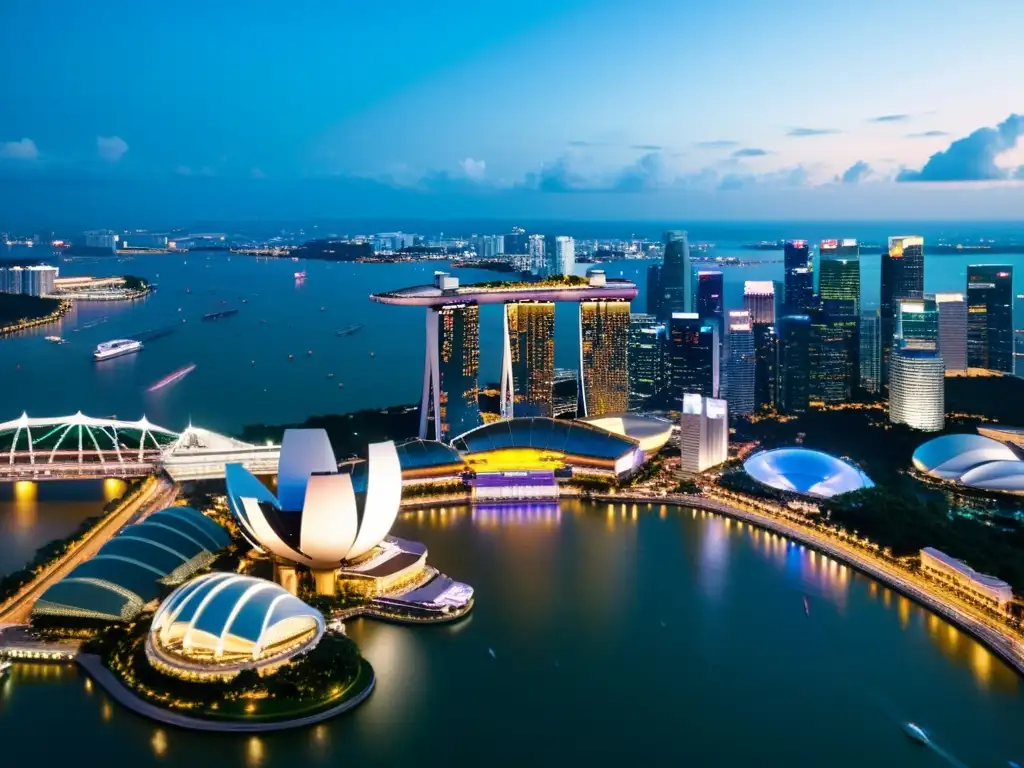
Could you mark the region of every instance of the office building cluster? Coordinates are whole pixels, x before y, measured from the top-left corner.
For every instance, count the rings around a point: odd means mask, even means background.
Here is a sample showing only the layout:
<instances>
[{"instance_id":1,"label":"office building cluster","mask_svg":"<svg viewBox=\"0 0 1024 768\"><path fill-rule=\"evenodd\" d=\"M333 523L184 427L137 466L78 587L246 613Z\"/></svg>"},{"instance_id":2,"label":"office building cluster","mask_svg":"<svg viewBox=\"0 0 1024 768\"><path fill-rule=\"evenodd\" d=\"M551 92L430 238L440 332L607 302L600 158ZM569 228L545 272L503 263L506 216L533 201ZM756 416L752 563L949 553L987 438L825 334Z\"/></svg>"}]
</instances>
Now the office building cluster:
<instances>
[{"instance_id":1,"label":"office building cluster","mask_svg":"<svg viewBox=\"0 0 1024 768\"><path fill-rule=\"evenodd\" d=\"M14 266L0 266L0 293L23 294L40 297L54 295L56 291L55 282L59 274L59 269L53 266L43 265L24 266L16 265Z\"/></svg>"}]
</instances>

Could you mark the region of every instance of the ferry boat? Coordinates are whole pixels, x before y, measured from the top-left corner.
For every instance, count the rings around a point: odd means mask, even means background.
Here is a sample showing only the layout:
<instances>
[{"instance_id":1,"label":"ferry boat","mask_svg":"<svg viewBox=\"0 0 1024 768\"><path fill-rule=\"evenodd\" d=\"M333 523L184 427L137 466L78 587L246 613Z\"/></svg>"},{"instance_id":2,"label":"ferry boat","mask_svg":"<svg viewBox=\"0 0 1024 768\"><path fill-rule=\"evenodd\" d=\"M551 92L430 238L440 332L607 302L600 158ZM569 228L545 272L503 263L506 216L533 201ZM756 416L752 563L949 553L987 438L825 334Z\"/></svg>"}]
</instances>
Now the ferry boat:
<instances>
[{"instance_id":1,"label":"ferry boat","mask_svg":"<svg viewBox=\"0 0 1024 768\"><path fill-rule=\"evenodd\" d=\"M59 336L52 335L50 336L46 336L45 339L48 342L57 344L61 344L66 343L64 339Z\"/></svg>"},{"instance_id":2,"label":"ferry boat","mask_svg":"<svg viewBox=\"0 0 1024 768\"><path fill-rule=\"evenodd\" d=\"M137 352L142 350L143 346L142 342L130 339L118 339L99 344L94 352L94 359L100 361Z\"/></svg>"},{"instance_id":3,"label":"ferry boat","mask_svg":"<svg viewBox=\"0 0 1024 768\"><path fill-rule=\"evenodd\" d=\"M923 745L927 745L930 744L930 738L925 730L913 722L908 722L903 725L903 729L906 735L913 740Z\"/></svg>"}]
</instances>

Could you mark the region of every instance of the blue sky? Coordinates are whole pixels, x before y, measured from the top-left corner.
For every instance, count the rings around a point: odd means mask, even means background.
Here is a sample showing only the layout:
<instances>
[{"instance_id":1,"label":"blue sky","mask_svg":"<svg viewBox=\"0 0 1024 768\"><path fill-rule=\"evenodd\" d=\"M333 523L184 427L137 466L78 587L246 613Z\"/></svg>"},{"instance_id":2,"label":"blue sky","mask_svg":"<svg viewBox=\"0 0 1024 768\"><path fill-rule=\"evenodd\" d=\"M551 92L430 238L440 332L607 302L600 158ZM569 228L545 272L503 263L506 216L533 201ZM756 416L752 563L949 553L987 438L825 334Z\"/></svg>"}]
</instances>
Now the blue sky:
<instances>
[{"instance_id":1,"label":"blue sky","mask_svg":"<svg viewBox=\"0 0 1024 768\"><path fill-rule=\"evenodd\" d=\"M518 0L361 3L345 0L175 2L3 0L0 17L6 40L0 50L0 216L37 223L67 219L92 224L168 224L174 217L233 218L528 216L532 218L1019 218L1024 204L1024 48L1012 31L1024 28L1024 2L1009 0L863 0L853 3L800 0Z\"/></svg>"}]
</instances>

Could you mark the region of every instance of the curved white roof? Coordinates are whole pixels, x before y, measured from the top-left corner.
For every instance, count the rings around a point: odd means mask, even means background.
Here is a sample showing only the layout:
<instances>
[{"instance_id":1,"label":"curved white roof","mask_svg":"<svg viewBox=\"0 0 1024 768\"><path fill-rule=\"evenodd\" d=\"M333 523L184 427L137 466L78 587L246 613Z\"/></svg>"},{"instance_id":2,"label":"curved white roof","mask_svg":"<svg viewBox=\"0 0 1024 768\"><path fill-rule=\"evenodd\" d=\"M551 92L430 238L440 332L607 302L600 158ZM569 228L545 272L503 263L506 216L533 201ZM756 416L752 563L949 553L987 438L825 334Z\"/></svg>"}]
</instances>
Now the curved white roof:
<instances>
[{"instance_id":1,"label":"curved white roof","mask_svg":"<svg viewBox=\"0 0 1024 768\"><path fill-rule=\"evenodd\" d=\"M970 470L992 461L1017 461L1017 455L1006 445L990 438L975 434L953 434L939 437L924 443L915 450L912 459L915 468L922 472L942 479L956 480Z\"/></svg>"},{"instance_id":2,"label":"curved white roof","mask_svg":"<svg viewBox=\"0 0 1024 768\"><path fill-rule=\"evenodd\" d=\"M985 463L966 472L960 477L960 483L970 487L985 490L1024 494L1024 461L1018 460L999 460Z\"/></svg>"},{"instance_id":3,"label":"curved white roof","mask_svg":"<svg viewBox=\"0 0 1024 768\"><path fill-rule=\"evenodd\" d=\"M303 650L317 643L325 630L325 621L320 613L273 582L232 573L209 573L180 586L165 599L152 619L150 641L164 661L177 657L186 663L206 665L237 662L270 662L286 654L294 654L299 643Z\"/></svg>"},{"instance_id":4,"label":"curved white roof","mask_svg":"<svg viewBox=\"0 0 1024 768\"><path fill-rule=\"evenodd\" d=\"M655 418L642 416L631 413L619 413L578 419L617 435L634 439L638 441L642 450L646 453L653 453L659 450L666 444L672 433L673 423Z\"/></svg>"},{"instance_id":5,"label":"curved white roof","mask_svg":"<svg viewBox=\"0 0 1024 768\"><path fill-rule=\"evenodd\" d=\"M288 430L282 443L280 466L289 470L290 499L299 499L301 507L286 506L281 474L278 483L281 498L276 498L263 484L240 464L227 464L225 473L228 501L243 533L252 544L284 559L319 569L337 568L343 561L353 560L372 550L386 537L397 516L401 500L402 477L397 449L393 442L371 444L368 451L366 491L361 510L351 474L337 472L336 465L325 471L326 454L319 436L289 439L289 434L304 430Z\"/></svg>"},{"instance_id":6,"label":"curved white roof","mask_svg":"<svg viewBox=\"0 0 1024 768\"><path fill-rule=\"evenodd\" d=\"M776 489L811 496L828 498L840 494L873 487L874 483L857 467L843 460L822 452L803 448L781 448L759 452L748 458L744 464L745 471L758 482Z\"/></svg>"}]
</instances>

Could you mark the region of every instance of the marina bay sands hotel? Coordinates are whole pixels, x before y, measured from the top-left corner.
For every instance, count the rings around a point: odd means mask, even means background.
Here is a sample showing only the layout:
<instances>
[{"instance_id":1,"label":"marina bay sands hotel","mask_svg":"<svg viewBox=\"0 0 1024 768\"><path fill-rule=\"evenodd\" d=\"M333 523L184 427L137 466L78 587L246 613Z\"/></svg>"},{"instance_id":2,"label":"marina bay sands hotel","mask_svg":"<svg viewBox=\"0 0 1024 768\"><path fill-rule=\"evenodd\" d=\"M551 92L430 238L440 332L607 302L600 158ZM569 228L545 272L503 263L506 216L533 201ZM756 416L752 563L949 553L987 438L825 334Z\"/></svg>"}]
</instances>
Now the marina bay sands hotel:
<instances>
[{"instance_id":1,"label":"marina bay sands hotel","mask_svg":"<svg viewBox=\"0 0 1024 768\"><path fill-rule=\"evenodd\" d=\"M479 405L479 307L483 304L504 304L504 340L501 382L501 417L553 416L555 302L573 302L579 304L579 342L580 348L579 397L584 417L627 411L629 399L628 346L631 300L637 296L637 285L627 280L607 279L603 271L593 270L585 277L557 277L537 282L500 282L460 286L458 279L443 272L435 273L434 284L370 295L372 300L385 304L426 307L426 348L421 406L420 437L447 441L483 423Z\"/></svg>"}]
</instances>

